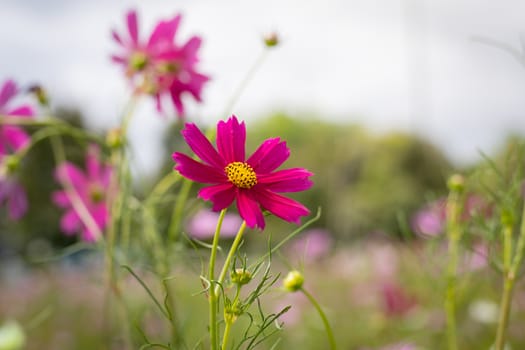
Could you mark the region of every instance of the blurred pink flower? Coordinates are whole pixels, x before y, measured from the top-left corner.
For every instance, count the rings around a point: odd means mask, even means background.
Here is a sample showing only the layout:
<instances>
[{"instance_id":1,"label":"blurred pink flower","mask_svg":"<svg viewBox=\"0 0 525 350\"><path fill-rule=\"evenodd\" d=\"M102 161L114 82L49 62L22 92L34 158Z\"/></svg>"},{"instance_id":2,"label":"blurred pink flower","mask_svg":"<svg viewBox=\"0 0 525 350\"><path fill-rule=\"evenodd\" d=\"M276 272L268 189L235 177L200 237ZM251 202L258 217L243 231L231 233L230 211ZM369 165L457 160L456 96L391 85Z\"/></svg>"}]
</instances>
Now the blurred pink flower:
<instances>
[{"instance_id":1,"label":"blurred pink flower","mask_svg":"<svg viewBox=\"0 0 525 350\"><path fill-rule=\"evenodd\" d=\"M219 213L204 209L198 212L188 223L186 228L190 237L202 240L212 238L216 229L217 221L218 223ZM232 214L226 214L221 227L220 238L231 238L235 236L242 223L242 219L238 215Z\"/></svg>"},{"instance_id":2,"label":"blurred pink flower","mask_svg":"<svg viewBox=\"0 0 525 350\"><path fill-rule=\"evenodd\" d=\"M446 215L445 208L446 202L443 198L427 205L421 209L416 212L412 219L412 229L418 234L425 236L437 236L443 232L446 219Z\"/></svg>"},{"instance_id":3,"label":"blurred pink flower","mask_svg":"<svg viewBox=\"0 0 525 350\"><path fill-rule=\"evenodd\" d=\"M411 221L412 229L418 234L424 236L436 236L444 232L446 223L446 198L441 198L427 205L415 213ZM475 194L469 194L466 198L461 219L466 221L477 215L481 215L485 217L490 217L492 214L492 206L480 196Z\"/></svg>"},{"instance_id":4,"label":"blurred pink flower","mask_svg":"<svg viewBox=\"0 0 525 350\"><path fill-rule=\"evenodd\" d=\"M72 163L66 162L58 166L55 173L56 180L63 186L65 190L57 191L53 193L52 198L54 203L59 207L67 209L61 220L60 225L62 230L69 235L80 232L82 240L89 241L95 241L104 230L109 220L108 197L111 195L110 190L110 181L113 170L111 167L100 162L100 151L97 145L90 145L86 157L86 166L87 172L85 173ZM86 209L86 213L82 214L81 209L82 205ZM88 223L84 214L87 214L90 218Z\"/></svg>"},{"instance_id":5,"label":"blurred pink flower","mask_svg":"<svg viewBox=\"0 0 525 350\"><path fill-rule=\"evenodd\" d=\"M8 215L11 220L19 220L26 212L28 207L27 198L24 188L21 186L13 175L15 165L9 163L8 156L18 151L23 148L29 143L30 137L24 130L16 126L4 124L0 126L0 168L4 169L0 171L0 205L5 203L8 207ZM13 80L6 80L0 89L0 116L12 116L12 118L32 118L34 114L33 108L27 105L23 105L16 107L9 107L8 104L19 92L17 85Z\"/></svg>"},{"instance_id":6,"label":"blurred pink flower","mask_svg":"<svg viewBox=\"0 0 525 350\"><path fill-rule=\"evenodd\" d=\"M111 56L113 61L123 66L126 74L137 92L149 94L155 97L158 111L162 111L162 95L169 95L179 116L184 116L184 107L181 96L188 92L196 101L201 102L201 91L204 84L208 81L209 77L196 71L198 60L197 54L201 44L201 37L193 36L185 44L180 45L175 42L175 38L181 19L181 15L177 15L169 19L158 22L147 41L140 39L137 14L133 9L126 14L127 36L122 36L113 29L112 37L123 50L123 52Z\"/></svg>"},{"instance_id":7,"label":"blurred pink flower","mask_svg":"<svg viewBox=\"0 0 525 350\"><path fill-rule=\"evenodd\" d=\"M390 281L386 281L381 284L380 291L383 303L383 311L386 316L394 317L399 316L403 316L411 310L416 305L416 301L414 297L408 294L405 289L398 284Z\"/></svg>"},{"instance_id":8,"label":"blurred pink flower","mask_svg":"<svg viewBox=\"0 0 525 350\"><path fill-rule=\"evenodd\" d=\"M313 262L322 258L329 254L333 244L333 240L330 234L327 230L319 228L315 228L303 232L298 238L291 242L291 243L287 250L288 254L287 255L305 259L306 261Z\"/></svg>"},{"instance_id":9,"label":"blurred pink flower","mask_svg":"<svg viewBox=\"0 0 525 350\"><path fill-rule=\"evenodd\" d=\"M190 147L203 162L199 162L184 154L177 152L173 154L173 158L176 163L175 168L179 173L190 180L211 185L203 188L199 191L199 197L213 202L213 210L218 211L228 207L235 201L240 215L245 220L248 227L264 229L265 223L263 209L288 222L300 223L300 217L309 215L309 210L298 202L278 194L284 192L296 192L306 190L314 184L308 178L314 174L303 168L286 169L275 171L289 156L290 152L285 142L278 138L266 139L249 158L245 159L245 152L246 130L244 122L239 123L236 117L232 116L226 121L219 121L217 128L217 151L195 124L187 123L182 132L184 138Z\"/></svg>"}]
</instances>

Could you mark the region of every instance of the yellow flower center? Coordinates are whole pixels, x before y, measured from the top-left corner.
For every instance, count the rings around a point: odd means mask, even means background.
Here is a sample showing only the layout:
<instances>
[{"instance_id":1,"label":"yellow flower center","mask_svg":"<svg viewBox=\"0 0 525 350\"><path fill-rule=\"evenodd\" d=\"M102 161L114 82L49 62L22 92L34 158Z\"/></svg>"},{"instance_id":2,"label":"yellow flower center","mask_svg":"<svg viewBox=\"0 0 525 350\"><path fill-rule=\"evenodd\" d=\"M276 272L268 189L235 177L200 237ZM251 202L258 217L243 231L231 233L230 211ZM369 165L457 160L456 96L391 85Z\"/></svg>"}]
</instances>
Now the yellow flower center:
<instances>
[{"instance_id":1,"label":"yellow flower center","mask_svg":"<svg viewBox=\"0 0 525 350\"><path fill-rule=\"evenodd\" d=\"M252 167L248 164L244 162L232 162L225 167L225 172L227 176L229 181L239 188L243 188L248 189L252 187L257 184L257 179L256 174Z\"/></svg>"}]
</instances>

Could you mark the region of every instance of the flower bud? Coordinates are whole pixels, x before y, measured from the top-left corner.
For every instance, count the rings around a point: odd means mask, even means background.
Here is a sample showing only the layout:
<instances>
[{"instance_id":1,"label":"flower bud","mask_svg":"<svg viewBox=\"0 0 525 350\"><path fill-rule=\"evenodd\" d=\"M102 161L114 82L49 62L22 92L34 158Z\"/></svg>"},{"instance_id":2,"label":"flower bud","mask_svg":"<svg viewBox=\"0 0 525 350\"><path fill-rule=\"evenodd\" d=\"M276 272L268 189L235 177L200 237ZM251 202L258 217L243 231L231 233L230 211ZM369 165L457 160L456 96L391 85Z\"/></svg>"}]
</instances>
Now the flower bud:
<instances>
[{"instance_id":1,"label":"flower bud","mask_svg":"<svg viewBox=\"0 0 525 350\"><path fill-rule=\"evenodd\" d=\"M235 303L234 305L225 305L224 312L224 319L226 323L233 324L237 319L243 312L241 308Z\"/></svg>"},{"instance_id":2,"label":"flower bud","mask_svg":"<svg viewBox=\"0 0 525 350\"><path fill-rule=\"evenodd\" d=\"M10 156L5 156L4 160L0 163L0 176L7 176L10 174L14 173L18 167L20 163L20 159L18 156L14 155L8 155Z\"/></svg>"},{"instance_id":3,"label":"flower bud","mask_svg":"<svg viewBox=\"0 0 525 350\"><path fill-rule=\"evenodd\" d=\"M449 179L447 183L448 188L450 191L460 193L464 191L465 187L465 179L462 175L458 174L453 174Z\"/></svg>"},{"instance_id":4,"label":"flower bud","mask_svg":"<svg viewBox=\"0 0 525 350\"><path fill-rule=\"evenodd\" d=\"M230 276L232 283L239 285L239 286L247 284L251 281L253 277L251 273L243 268L238 268L233 271L232 271Z\"/></svg>"},{"instance_id":5,"label":"flower bud","mask_svg":"<svg viewBox=\"0 0 525 350\"><path fill-rule=\"evenodd\" d=\"M291 270L287 275L283 281L283 286L286 290L291 292L295 292L302 288L302 286L304 282L304 277L300 272L296 270Z\"/></svg>"},{"instance_id":6,"label":"flower bud","mask_svg":"<svg viewBox=\"0 0 525 350\"><path fill-rule=\"evenodd\" d=\"M263 39L264 39L264 42L267 47L274 47L278 45L279 43L279 38L277 34L278 33L272 32L267 34L266 34Z\"/></svg>"},{"instance_id":7,"label":"flower bud","mask_svg":"<svg viewBox=\"0 0 525 350\"><path fill-rule=\"evenodd\" d=\"M109 130L107 134L106 135L106 143L109 147L113 149L117 149L123 146L124 143L123 140L122 130L119 128L114 128L110 130Z\"/></svg>"},{"instance_id":8,"label":"flower bud","mask_svg":"<svg viewBox=\"0 0 525 350\"><path fill-rule=\"evenodd\" d=\"M36 97L38 101L41 106L48 106L49 104L49 99L48 95L46 91L41 85L36 84L29 86L28 91L31 93Z\"/></svg>"}]
</instances>

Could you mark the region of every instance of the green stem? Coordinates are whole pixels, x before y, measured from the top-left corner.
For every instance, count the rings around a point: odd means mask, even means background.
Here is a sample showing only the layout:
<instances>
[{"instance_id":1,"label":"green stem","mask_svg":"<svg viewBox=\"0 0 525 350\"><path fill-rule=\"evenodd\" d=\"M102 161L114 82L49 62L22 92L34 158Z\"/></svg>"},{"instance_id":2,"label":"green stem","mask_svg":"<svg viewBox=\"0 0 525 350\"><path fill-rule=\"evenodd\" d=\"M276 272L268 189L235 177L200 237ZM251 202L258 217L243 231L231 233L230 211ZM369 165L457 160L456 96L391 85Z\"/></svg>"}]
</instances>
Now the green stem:
<instances>
[{"instance_id":1,"label":"green stem","mask_svg":"<svg viewBox=\"0 0 525 350\"><path fill-rule=\"evenodd\" d=\"M225 326L223 338L221 348L221 350L225 350L228 342L230 333L233 323L234 322L225 322Z\"/></svg>"},{"instance_id":2,"label":"green stem","mask_svg":"<svg viewBox=\"0 0 525 350\"><path fill-rule=\"evenodd\" d=\"M242 242L243 234L246 228L246 223L244 220L238 231L225 261L218 280L216 288L216 294L220 286L224 281L229 268L230 263L238 248L240 243Z\"/></svg>"},{"instance_id":3,"label":"green stem","mask_svg":"<svg viewBox=\"0 0 525 350\"><path fill-rule=\"evenodd\" d=\"M504 350L506 340L508 324L515 281L517 273L521 265L523 259L525 247L525 205L524 203L522 211L520 232L514 257L510 266L509 270L505 272L499 318L498 326L496 334L495 346L495 350Z\"/></svg>"},{"instance_id":4,"label":"green stem","mask_svg":"<svg viewBox=\"0 0 525 350\"><path fill-rule=\"evenodd\" d=\"M455 191L451 191L446 205L447 217L448 252L449 256L447 270L447 285L445 305L447 324L447 332L448 346L449 350L458 350L457 337L456 310L457 274L459 255L459 244L462 233L461 226L459 221L462 210L462 206L460 202L460 195Z\"/></svg>"},{"instance_id":5,"label":"green stem","mask_svg":"<svg viewBox=\"0 0 525 350\"><path fill-rule=\"evenodd\" d=\"M337 348L335 339L333 333L332 329L326 316L326 315L318 303L312 295L303 288L301 286L300 290L309 300L315 308L317 311L323 322L327 336L330 344L330 349L334 350Z\"/></svg>"},{"instance_id":6,"label":"green stem","mask_svg":"<svg viewBox=\"0 0 525 350\"><path fill-rule=\"evenodd\" d=\"M176 242L179 238L180 232L180 228L184 211L185 206L190 193L193 181L186 179L184 179L176 202L173 210L172 217L168 231L168 237L171 242Z\"/></svg>"},{"instance_id":7,"label":"green stem","mask_svg":"<svg viewBox=\"0 0 525 350\"><path fill-rule=\"evenodd\" d=\"M209 315L210 341L212 350L217 350L218 345L217 330L217 293L214 285L215 273L214 275L215 268L216 256L220 234L221 229L223 220L226 213L226 209L223 209L220 213L213 239L210 257L208 274L209 288Z\"/></svg>"}]
</instances>

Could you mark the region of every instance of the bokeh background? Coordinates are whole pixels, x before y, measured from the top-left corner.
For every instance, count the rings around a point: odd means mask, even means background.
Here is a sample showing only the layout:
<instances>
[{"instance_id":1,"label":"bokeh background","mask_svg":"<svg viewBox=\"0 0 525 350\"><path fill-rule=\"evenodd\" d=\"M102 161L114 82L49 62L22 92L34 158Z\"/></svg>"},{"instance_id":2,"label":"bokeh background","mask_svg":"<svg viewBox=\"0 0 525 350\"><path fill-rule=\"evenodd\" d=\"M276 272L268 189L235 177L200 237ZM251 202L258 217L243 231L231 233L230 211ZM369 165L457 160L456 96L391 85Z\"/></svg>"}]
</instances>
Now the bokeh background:
<instances>
[{"instance_id":1,"label":"bokeh background","mask_svg":"<svg viewBox=\"0 0 525 350\"><path fill-rule=\"evenodd\" d=\"M521 52L523 43L525 3L518 1L357 0L299 1L130 1L2 0L0 15L0 42L2 49L2 79L11 77L25 87L37 83L46 88L57 116L100 133L117 125L129 95L129 87L109 58L115 47L109 32L113 28L124 30L124 13L132 7L138 10L143 33L149 32L156 20L181 12L183 17L178 39L197 34L203 37L200 68L213 78L204 90L202 105L188 101L188 120L208 127L232 113L247 121L250 151L268 137L281 136L293 151L288 165L305 167L315 172L313 190L294 196L314 211L321 206L322 218L312 226L323 238L294 244L277 258L283 272L291 265L305 269L308 285L327 308L342 349L386 349L391 345L404 349L444 349L443 281L439 279L446 255L439 237L431 242L414 231L413 221L419 209L446 194L446 178L455 171L470 172L482 166L484 153L499 160L525 131L524 114L525 69L520 61L496 45L507 45ZM31 209L26 218L18 223L7 222L4 210L0 211L0 322L15 318L26 328L28 349L90 349L101 348L113 331L98 317L102 304L100 256L89 250L59 258L62 251L76 242L76 237L63 237L58 226L59 210L49 205L49 193L58 187L52 178L53 164L50 146L46 143L28 155L21 177L30 194ZM171 153L183 146L173 111L159 117L152 101L143 98L130 128L136 195L147 194L153 183L172 168ZM489 348L493 334L500 282L485 256L473 249L465 254L463 270L471 283L463 285L459 308L464 347L474 349ZM294 306L285 322L291 330L280 345L321 350L325 344L321 327L305 300L289 298L283 301ZM158 316L147 310L148 300L133 279L129 279L129 295L137 307L132 311L152 335L163 336ZM282 44L270 51L231 110L225 110L236 90L264 49L261 37L270 32L278 33ZM190 296L201 288L195 276L183 273L178 287L189 315L204 305L203 300ZM253 232L245 244L249 251L258 254L265 249L268 237ZM270 232L278 240L294 228L270 219ZM65 139L70 158L81 163L83 153L76 142ZM518 329L511 329L514 350L522 348L525 339ZM523 320L525 295L519 293L514 319ZM185 320L191 329L205 331L205 323L190 315ZM269 303L282 306L284 295L277 290L269 296ZM188 220L206 206L194 200ZM42 257L55 257L42 263ZM116 340L113 348L123 346Z\"/></svg>"}]
</instances>

